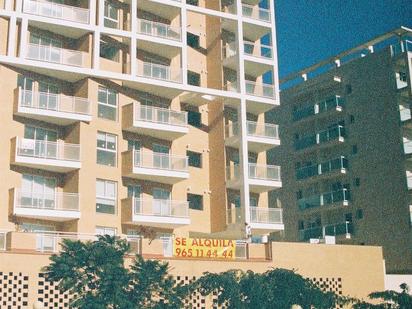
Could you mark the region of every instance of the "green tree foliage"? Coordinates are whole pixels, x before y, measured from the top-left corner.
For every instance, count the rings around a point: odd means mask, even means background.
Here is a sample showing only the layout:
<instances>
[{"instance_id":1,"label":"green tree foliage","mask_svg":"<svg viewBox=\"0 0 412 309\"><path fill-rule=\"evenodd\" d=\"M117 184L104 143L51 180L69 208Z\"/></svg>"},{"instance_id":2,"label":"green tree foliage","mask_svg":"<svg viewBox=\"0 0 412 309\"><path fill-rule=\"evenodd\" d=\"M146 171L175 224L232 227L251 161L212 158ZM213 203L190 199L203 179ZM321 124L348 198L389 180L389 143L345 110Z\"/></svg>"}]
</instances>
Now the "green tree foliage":
<instances>
[{"instance_id":1,"label":"green tree foliage","mask_svg":"<svg viewBox=\"0 0 412 309\"><path fill-rule=\"evenodd\" d=\"M250 309L254 308L267 309L288 309L295 304L300 305L303 309L315 307L319 309L328 308L333 308L339 300L335 294L328 292L323 292L308 279L306 279L292 271L283 269L273 269L261 274L257 274L251 271L245 272L234 270L229 271L219 274L207 273L195 282L202 295L209 295L214 292L218 292L218 304L224 304L231 309Z\"/></svg>"},{"instance_id":2,"label":"green tree foliage","mask_svg":"<svg viewBox=\"0 0 412 309\"><path fill-rule=\"evenodd\" d=\"M410 292L409 288L407 284L404 283L400 285L401 291L402 292L398 292L393 290L389 290L378 292L374 292L368 295L370 299L384 300L379 304L373 304L361 301L354 304L354 309L412 309L412 296Z\"/></svg>"}]
</instances>

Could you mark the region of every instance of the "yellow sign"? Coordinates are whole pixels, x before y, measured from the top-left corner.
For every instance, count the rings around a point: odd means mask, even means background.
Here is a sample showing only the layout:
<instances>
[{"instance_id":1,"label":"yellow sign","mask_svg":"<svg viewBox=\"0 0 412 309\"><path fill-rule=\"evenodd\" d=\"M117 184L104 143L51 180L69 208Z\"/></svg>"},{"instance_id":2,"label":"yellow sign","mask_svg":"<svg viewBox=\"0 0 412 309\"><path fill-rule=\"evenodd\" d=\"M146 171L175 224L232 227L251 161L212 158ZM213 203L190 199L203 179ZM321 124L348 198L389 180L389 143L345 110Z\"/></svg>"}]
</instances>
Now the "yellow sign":
<instances>
[{"instance_id":1,"label":"yellow sign","mask_svg":"<svg viewBox=\"0 0 412 309\"><path fill-rule=\"evenodd\" d=\"M173 245L173 256L177 257L194 258L205 258L228 259L235 259L235 254L236 242L232 240L214 239L189 238L183 237L175 237Z\"/></svg>"}]
</instances>

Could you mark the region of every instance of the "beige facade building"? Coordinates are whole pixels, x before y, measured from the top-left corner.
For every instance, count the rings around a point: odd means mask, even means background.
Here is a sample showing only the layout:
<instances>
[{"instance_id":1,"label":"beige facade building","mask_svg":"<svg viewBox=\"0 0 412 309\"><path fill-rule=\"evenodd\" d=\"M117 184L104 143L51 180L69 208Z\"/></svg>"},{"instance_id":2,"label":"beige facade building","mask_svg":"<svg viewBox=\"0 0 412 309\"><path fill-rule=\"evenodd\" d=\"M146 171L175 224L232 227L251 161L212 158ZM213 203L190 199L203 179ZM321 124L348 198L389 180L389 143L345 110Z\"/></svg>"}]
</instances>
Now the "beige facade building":
<instances>
[{"instance_id":1,"label":"beige facade building","mask_svg":"<svg viewBox=\"0 0 412 309\"><path fill-rule=\"evenodd\" d=\"M282 107L274 112L272 118L280 124L282 146L271 153L270 161L282 165L283 189L273 196L279 199L284 209L285 237L287 241L322 241L349 244L382 246L388 273L412 273L412 207L411 192L412 186L410 152L411 129L412 29L400 28L333 57L281 80L281 95Z\"/></svg>"}]
</instances>

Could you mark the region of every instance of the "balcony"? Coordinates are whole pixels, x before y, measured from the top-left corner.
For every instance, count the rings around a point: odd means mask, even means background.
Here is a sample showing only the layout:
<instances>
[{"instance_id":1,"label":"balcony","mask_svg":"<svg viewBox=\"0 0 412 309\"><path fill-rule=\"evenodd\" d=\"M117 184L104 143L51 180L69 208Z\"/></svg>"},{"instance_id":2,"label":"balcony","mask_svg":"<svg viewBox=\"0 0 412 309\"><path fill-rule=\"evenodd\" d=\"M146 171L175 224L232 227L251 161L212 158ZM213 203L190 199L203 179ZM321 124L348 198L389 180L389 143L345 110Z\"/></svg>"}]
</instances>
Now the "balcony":
<instances>
[{"instance_id":1,"label":"balcony","mask_svg":"<svg viewBox=\"0 0 412 309\"><path fill-rule=\"evenodd\" d=\"M249 151L256 152L262 152L280 145L280 141L278 131L278 125L263 123L259 123L252 121L247 121L247 137L248 147ZM229 123L225 128L225 144L228 146L238 148L240 144L239 130L239 126L237 122Z\"/></svg>"},{"instance_id":2,"label":"balcony","mask_svg":"<svg viewBox=\"0 0 412 309\"><path fill-rule=\"evenodd\" d=\"M271 17L270 10L264 8L260 8L260 7L256 5L254 6L247 4L242 4L242 13L243 17L251 18L257 20L265 22L269 22L271 21Z\"/></svg>"},{"instance_id":3,"label":"balcony","mask_svg":"<svg viewBox=\"0 0 412 309\"><path fill-rule=\"evenodd\" d=\"M254 42L246 41L244 41L244 54L250 56L266 59L273 59L273 50L272 46L262 44L258 44Z\"/></svg>"},{"instance_id":4,"label":"balcony","mask_svg":"<svg viewBox=\"0 0 412 309\"><path fill-rule=\"evenodd\" d=\"M127 151L122 154L123 170L123 175L128 177L162 183L173 184L189 178L188 164L188 160L186 156L179 156L161 153L158 153L146 151Z\"/></svg>"},{"instance_id":5,"label":"balcony","mask_svg":"<svg viewBox=\"0 0 412 309\"><path fill-rule=\"evenodd\" d=\"M340 174L346 174L348 166L348 161L343 155L338 158L326 161L325 162L308 166L305 166L296 170L296 180L304 180L312 178L318 179L317 175L318 176L322 175L333 176Z\"/></svg>"},{"instance_id":6,"label":"balcony","mask_svg":"<svg viewBox=\"0 0 412 309\"><path fill-rule=\"evenodd\" d=\"M315 208L322 206L329 206L331 205L335 207L340 206L348 206L351 199L350 191L347 189L340 189L340 190L324 193L319 195L319 194L303 198L298 200L298 206L300 210L305 210Z\"/></svg>"},{"instance_id":7,"label":"balcony","mask_svg":"<svg viewBox=\"0 0 412 309\"><path fill-rule=\"evenodd\" d=\"M335 96L322 101L317 103L313 105L306 106L297 110L293 111L293 121L298 122L296 121L301 121L305 119L309 119L316 115L328 115L335 112L342 112L344 105L344 99L339 96Z\"/></svg>"},{"instance_id":8,"label":"balcony","mask_svg":"<svg viewBox=\"0 0 412 309\"><path fill-rule=\"evenodd\" d=\"M188 133L189 131L187 116L187 112L175 111L168 109L144 105L135 102L123 107L123 130L124 130L165 140L171 141Z\"/></svg>"},{"instance_id":9,"label":"balcony","mask_svg":"<svg viewBox=\"0 0 412 309\"><path fill-rule=\"evenodd\" d=\"M89 24L89 11L88 9L51 2L42 1L24 0L23 12L29 14L47 17L53 18L61 20L79 23L85 24Z\"/></svg>"},{"instance_id":10,"label":"balcony","mask_svg":"<svg viewBox=\"0 0 412 309\"><path fill-rule=\"evenodd\" d=\"M25 117L60 125L68 125L80 121L90 122L92 118L91 113L91 103L86 98L82 98L58 94L38 92L34 92L18 88L18 97L16 114Z\"/></svg>"},{"instance_id":11,"label":"balcony","mask_svg":"<svg viewBox=\"0 0 412 309\"><path fill-rule=\"evenodd\" d=\"M12 158L11 163L15 165L23 166L38 169L46 170L54 172L66 173L72 171L77 170L81 168L80 155L80 145L76 144L70 144L59 141L57 142L52 142L40 140L26 139L17 137L12 139L11 143L12 147Z\"/></svg>"},{"instance_id":12,"label":"balcony","mask_svg":"<svg viewBox=\"0 0 412 309\"><path fill-rule=\"evenodd\" d=\"M407 158L410 158L412 153L412 141L404 138L403 141L403 147L405 155L407 155Z\"/></svg>"},{"instance_id":13,"label":"balcony","mask_svg":"<svg viewBox=\"0 0 412 309\"><path fill-rule=\"evenodd\" d=\"M137 70L138 70L137 75L142 77L154 79L179 83L182 83L182 72L181 68L177 68L175 67L158 64L146 62L138 63Z\"/></svg>"},{"instance_id":14,"label":"balcony","mask_svg":"<svg viewBox=\"0 0 412 309\"><path fill-rule=\"evenodd\" d=\"M408 190L412 190L412 175L409 173L406 174L407 180L407 186Z\"/></svg>"},{"instance_id":15,"label":"balcony","mask_svg":"<svg viewBox=\"0 0 412 309\"><path fill-rule=\"evenodd\" d=\"M40 45L28 43L27 46L27 53L26 58L30 60L42 61L43 62L53 63L71 66L80 67L84 67L86 62L86 58L87 54L83 52L75 50L71 50L57 47Z\"/></svg>"},{"instance_id":16,"label":"balcony","mask_svg":"<svg viewBox=\"0 0 412 309\"><path fill-rule=\"evenodd\" d=\"M154 37L162 38L177 41L181 41L181 28L162 23L152 21L143 19L137 19L138 27L138 33Z\"/></svg>"},{"instance_id":17,"label":"balcony","mask_svg":"<svg viewBox=\"0 0 412 309\"><path fill-rule=\"evenodd\" d=\"M308 135L296 140L294 144L295 150L301 150L309 148L316 145L328 145L333 142L340 143L344 142L345 134L345 129L342 125L337 125L325 130L314 134Z\"/></svg>"},{"instance_id":18,"label":"balcony","mask_svg":"<svg viewBox=\"0 0 412 309\"><path fill-rule=\"evenodd\" d=\"M13 194L14 199L13 208L13 215L15 216L27 218L60 221L74 220L80 218L79 197L78 193L73 193L57 192L50 194L42 192L23 191L22 189L15 188Z\"/></svg>"},{"instance_id":19,"label":"balcony","mask_svg":"<svg viewBox=\"0 0 412 309\"><path fill-rule=\"evenodd\" d=\"M250 207L250 225L252 229L252 234L255 234L254 231L257 233L264 234L272 232L278 230L284 230L283 218L282 213L282 208L272 208L254 207Z\"/></svg>"},{"instance_id":20,"label":"balcony","mask_svg":"<svg viewBox=\"0 0 412 309\"><path fill-rule=\"evenodd\" d=\"M299 231L299 241L307 241L311 239L318 239L325 238L325 236L335 236L345 235L345 238L351 238L351 234L353 234L353 222L346 221L341 223L331 224L323 226L314 227L302 230Z\"/></svg>"},{"instance_id":21,"label":"balcony","mask_svg":"<svg viewBox=\"0 0 412 309\"><path fill-rule=\"evenodd\" d=\"M132 197L134 198L128 198L122 201L122 208L123 223L134 224L163 228L176 228L190 224L189 210L188 201L182 201L164 200L156 199L140 199Z\"/></svg>"},{"instance_id":22,"label":"balcony","mask_svg":"<svg viewBox=\"0 0 412 309\"><path fill-rule=\"evenodd\" d=\"M249 95L267 98L274 99L275 99L275 90L274 85L270 84L261 83L257 83L252 81L246 80L245 83L246 89L246 93Z\"/></svg>"}]
</instances>

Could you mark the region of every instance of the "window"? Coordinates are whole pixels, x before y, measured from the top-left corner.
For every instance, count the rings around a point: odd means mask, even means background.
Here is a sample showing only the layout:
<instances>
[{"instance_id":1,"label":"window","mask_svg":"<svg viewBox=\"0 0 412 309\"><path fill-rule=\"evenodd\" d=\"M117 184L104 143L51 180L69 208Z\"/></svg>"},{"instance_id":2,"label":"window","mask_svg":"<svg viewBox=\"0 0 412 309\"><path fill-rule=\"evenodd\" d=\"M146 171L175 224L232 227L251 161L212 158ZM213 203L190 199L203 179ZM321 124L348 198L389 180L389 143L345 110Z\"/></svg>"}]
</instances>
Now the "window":
<instances>
[{"instance_id":1,"label":"window","mask_svg":"<svg viewBox=\"0 0 412 309\"><path fill-rule=\"evenodd\" d=\"M104 235L115 236L117 232L116 228L109 227L97 226L95 231L97 235Z\"/></svg>"},{"instance_id":2,"label":"window","mask_svg":"<svg viewBox=\"0 0 412 309\"><path fill-rule=\"evenodd\" d=\"M186 0L186 3L191 5L198 6L199 5L199 1L197 0Z\"/></svg>"},{"instance_id":3,"label":"window","mask_svg":"<svg viewBox=\"0 0 412 309\"><path fill-rule=\"evenodd\" d=\"M111 134L103 132L98 132L97 135L97 163L102 165L115 166L116 166L116 149L117 139L116 135Z\"/></svg>"},{"instance_id":4,"label":"window","mask_svg":"<svg viewBox=\"0 0 412 309\"><path fill-rule=\"evenodd\" d=\"M303 194L301 190L300 190L296 192L296 197L298 200L303 198Z\"/></svg>"},{"instance_id":5,"label":"window","mask_svg":"<svg viewBox=\"0 0 412 309\"><path fill-rule=\"evenodd\" d=\"M112 214L116 214L117 190L117 183L113 181L98 179L96 181L96 212L101 213Z\"/></svg>"},{"instance_id":6,"label":"window","mask_svg":"<svg viewBox=\"0 0 412 309\"><path fill-rule=\"evenodd\" d=\"M345 214L345 221L348 222L352 222L353 221L352 218L352 213L349 213Z\"/></svg>"},{"instance_id":7,"label":"window","mask_svg":"<svg viewBox=\"0 0 412 309\"><path fill-rule=\"evenodd\" d=\"M20 199L20 205L23 207L35 208L48 209L55 209L57 205L56 196L56 192L57 182L55 178L43 177L43 176L23 174L21 194Z\"/></svg>"},{"instance_id":8,"label":"window","mask_svg":"<svg viewBox=\"0 0 412 309\"><path fill-rule=\"evenodd\" d=\"M188 32L187 35L187 45L193 48L198 49L200 46L199 36Z\"/></svg>"},{"instance_id":9,"label":"window","mask_svg":"<svg viewBox=\"0 0 412 309\"><path fill-rule=\"evenodd\" d=\"M119 28L119 9L112 3L108 1L105 1L104 6L104 27L115 28L115 29Z\"/></svg>"},{"instance_id":10,"label":"window","mask_svg":"<svg viewBox=\"0 0 412 309\"><path fill-rule=\"evenodd\" d=\"M22 89L21 100L22 107L23 106L31 107L34 103L33 96L33 85L34 81L31 79L19 74L18 77L17 83L18 87Z\"/></svg>"},{"instance_id":11,"label":"window","mask_svg":"<svg viewBox=\"0 0 412 309\"><path fill-rule=\"evenodd\" d=\"M30 37L30 47L28 50L28 57L32 59L44 60L45 61L57 63L61 63L62 55L62 41L43 35L33 34L32 33Z\"/></svg>"},{"instance_id":12,"label":"window","mask_svg":"<svg viewBox=\"0 0 412 309\"><path fill-rule=\"evenodd\" d=\"M188 79L188 83L189 85L200 86L200 74L192 71L188 71L187 75Z\"/></svg>"},{"instance_id":13,"label":"window","mask_svg":"<svg viewBox=\"0 0 412 309\"><path fill-rule=\"evenodd\" d=\"M33 156L38 157L44 157L53 158L57 159L57 154L58 148L56 143L58 135L57 131L45 129L40 127L25 126L24 131L24 141L21 145L21 150L19 151L21 155ZM29 141L34 140L36 141Z\"/></svg>"},{"instance_id":14,"label":"window","mask_svg":"<svg viewBox=\"0 0 412 309\"><path fill-rule=\"evenodd\" d=\"M403 82L407 82L407 76L406 72L399 71L401 72L397 73L399 74L399 80Z\"/></svg>"},{"instance_id":15,"label":"window","mask_svg":"<svg viewBox=\"0 0 412 309\"><path fill-rule=\"evenodd\" d=\"M110 89L103 87L99 87L98 90L98 117L101 118L116 121L117 119L118 99L118 93Z\"/></svg>"},{"instance_id":16,"label":"window","mask_svg":"<svg viewBox=\"0 0 412 309\"><path fill-rule=\"evenodd\" d=\"M187 194L187 200L189 204L189 208L192 209L199 210L203 210L203 197L202 195L192 194Z\"/></svg>"},{"instance_id":17,"label":"window","mask_svg":"<svg viewBox=\"0 0 412 309\"><path fill-rule=\"evenodd\" d=\"M351 124L355 122L355 117L352 115L350 115L350 122Z\"/></svg>"},{"instance_id":18,"label":"window","mask_svg":"<svg viewBox=\"0 0 412 309\"><path fill-rule=\"evenodd\" d=\"M298 230L304 230L304 221L300 220L298 222Z\"/></svg>"},{"instance_id":19,"label":"window","mask_svg":"<svg viewBox=\"0 0 412 309\"><path fill-rule=\"evenodd\" d=\"M362 219L363 217L363 210L361 209L357 209L356 214L356 218L358 219Z\"/></svg>"},{"instance_id":20,"label":"window","mask_svg":"<svg viewBox=\"0 0 412 309\"><path fill-rule=\"evenodd\" d=\"M355 181L355 186L358 187L360 186L360 178L356 178Z\"/></svg>"},{"instance_id":21,"label":"window","mask_svg":"<svg viewBox=\"0 0 412 309\"><path fill-rule=\"evenodd\" d=\"M352 148L352 154L357 154L358 153L358 149L357 145L353 145Z\"/></svg>"},{"instance_id":22,"label":"window","mask_svg":"<svg viewBox=\"0 0 412 309\"><path fill-rule=\"evenodd\" d=\"M60 92L60 90L58 86L48 83L43 82L39 82L39 100L38 105L39 103L39 108L44 109L53 110L57 110L58 108L58 95Z\"/></svg>"},{"instance_id":23,"label":"window","mask_svg":"<svg viewBox=\"0 0 412 309\"><path fill-rule=\"evenodd\" d=\"M346 88L346 94L351 94L352 92L352 88L351 84L347 84L345 88Z\"/></svg>"},{"instance_id":24,"label":"window","mask_svg":"<svg viewBox=\"0 0 412 309\"><path fill-rule=\"evenodd\" d=\"M112 61L119 62L119 49L116 45L106 41L102 40L100 42L100 57L107 59Z\"/></svg>"},{"instance_id":25,"label":"window","mask_svg":"<svg viewBox=\"0 0 412 309\"><path fill-rule=\"evenodd\" d=\"M188 160L188 164L189 166L201 168L202 166L202 154L200 153L189 151L187 151Z\"/></svg>"},{"instance_id":26,"label":"window","mask_svg":"<svg viewBox=\"0 0 412 309\"><path fill-rule=\"evenodd\" d=\"M200 128L202 126L201 119L201 113L193 111L188 111L188 121L189 125L191 125L195 127Z\"/></svg>"}]
</instances>

